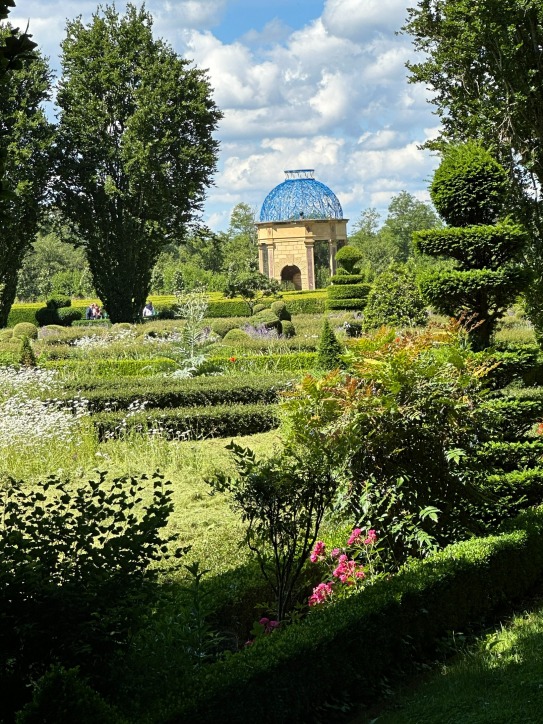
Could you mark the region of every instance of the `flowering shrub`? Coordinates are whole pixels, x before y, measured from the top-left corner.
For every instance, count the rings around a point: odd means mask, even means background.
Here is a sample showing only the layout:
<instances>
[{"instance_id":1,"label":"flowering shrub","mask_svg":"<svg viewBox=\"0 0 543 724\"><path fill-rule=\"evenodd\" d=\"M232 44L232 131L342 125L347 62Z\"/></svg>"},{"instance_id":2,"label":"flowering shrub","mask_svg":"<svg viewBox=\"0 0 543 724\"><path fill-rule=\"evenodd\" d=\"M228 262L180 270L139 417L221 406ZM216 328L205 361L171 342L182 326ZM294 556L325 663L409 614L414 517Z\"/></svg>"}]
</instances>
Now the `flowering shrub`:
<instances>
[{"instance_id":1,"label":"flowering shrub","mask_svg":"<svg viewBox=\"0 0 543 724\"><path fill-rule=\"evenodd\" d=\"M336 598L347 595L350 590L357 590L370 577L375 578L378 574L378 566L380 554L377 544L378 537L375 530L370 529L365 536L361 528L355 528L349 536L345 549L334 548L328 555L323 541L317 541L310 555L310 562L328 567L329 574L327 580L318 584L309 598L308 603L310 607L329 602Z\"/></svg>"}]
</instances>

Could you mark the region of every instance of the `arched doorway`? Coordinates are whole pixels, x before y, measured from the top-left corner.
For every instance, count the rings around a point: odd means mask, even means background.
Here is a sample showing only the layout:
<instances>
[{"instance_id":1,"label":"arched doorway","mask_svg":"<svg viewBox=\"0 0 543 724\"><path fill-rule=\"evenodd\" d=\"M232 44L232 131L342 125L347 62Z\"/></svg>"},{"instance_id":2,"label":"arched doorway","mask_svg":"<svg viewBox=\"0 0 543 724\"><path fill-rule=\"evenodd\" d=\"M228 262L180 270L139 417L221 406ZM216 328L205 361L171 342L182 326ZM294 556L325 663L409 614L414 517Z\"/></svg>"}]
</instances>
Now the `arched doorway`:
<instances>
[{"instance_id":1,"label":"arched doorway","mask_svg":"<svg viewBox=\"0 0 543 724\"><path fill-rule=\"evenodd\" d=\"M289 282L293 284L295 290L302 290L302 285L301 272L299 268L293 265L294 266L286 266L282 269L281 274L281 282Z\"/></svg>"}]
</instances>

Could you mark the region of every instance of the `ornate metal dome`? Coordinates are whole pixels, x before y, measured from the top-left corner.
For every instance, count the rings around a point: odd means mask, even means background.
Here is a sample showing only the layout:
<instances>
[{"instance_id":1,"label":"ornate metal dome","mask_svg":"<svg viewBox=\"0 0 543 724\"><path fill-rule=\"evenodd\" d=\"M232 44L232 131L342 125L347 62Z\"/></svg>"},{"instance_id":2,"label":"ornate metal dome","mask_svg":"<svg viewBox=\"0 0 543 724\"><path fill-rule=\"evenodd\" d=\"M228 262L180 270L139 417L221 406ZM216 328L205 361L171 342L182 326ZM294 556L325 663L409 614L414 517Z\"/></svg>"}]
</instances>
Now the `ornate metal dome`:
<instances>
[{"instance_id":1,"label":"ornate metal dome","mask_svg":"<svg viewBox=\"0 0 543 724\"><path fill-rule=\"evenodd\" d=\"M335 194L325 185L314 179L314 170L310 169L285 170L286 180L274 188L265 198L260 215L260 222L292 221L302 219L314 219L327 220L332 218L337 219L343 219L343 213L342 208Z\"/></svg>"}]
</instances>

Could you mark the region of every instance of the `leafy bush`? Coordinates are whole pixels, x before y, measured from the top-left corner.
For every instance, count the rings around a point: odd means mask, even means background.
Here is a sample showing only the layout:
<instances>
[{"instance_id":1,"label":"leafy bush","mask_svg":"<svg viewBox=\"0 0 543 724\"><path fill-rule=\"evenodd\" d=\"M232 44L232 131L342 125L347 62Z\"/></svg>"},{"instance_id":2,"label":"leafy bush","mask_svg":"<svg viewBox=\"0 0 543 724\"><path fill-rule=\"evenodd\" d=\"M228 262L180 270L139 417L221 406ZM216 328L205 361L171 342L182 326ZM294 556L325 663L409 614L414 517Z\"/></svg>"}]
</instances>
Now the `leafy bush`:
<instances>
[{"instance_id":1,"label":"leafy bush","mask_svg":"<svg viewBox=\"0 0 543 724\"><path fill-rule=\"evenodd\" d=\"M315 542L324 515L335 493L337 483L329 470L315 459L311 460L300 456L296 450L286 449L280 455L264 460L257 460L252 450L240 447L232 441L227 447L233 454L237 470L237 477L231 477L221 473L209 481L214 492L230 494L233 509L241 513L242 520L247 524L245 541L257 558L262 575L270 585L276 600L276 614L278 621L283 621L287 612L293 604L293 594L304 565Z\"/></svg>"},{"instance_id":2,"label":"leafy bush","mask_svg":"<svg viewBox=\"0 0 543 724\"><path fill-rule=\"evenodd\" d=\"M341 300L330 300L326 302L326 311L346 311L361 312L365 309L366 299L343 299Z\"/></svg>"},{"instance_id":3,"label":"leafy bush","mask_svg":"<svg viewBox=\"0 0 543 724\"><path fill-rule=\"evenodd\" d=\"M399 328L411 326L424 326L427 322L426 308L415 281L414 276L404 266L396 265L378 275L369 294L364 311L363 325L365 330L374 329L384 325Z\"/></svg>"},{"instance_id":4,"label":"leafy bush","mask_svg":"<svg viewBox=\"0 0 543 724\"><path fill-rule=\"evenodd\" d=\"M272 329L280 333L281 329L281 323L277 315L270 309L266 309L251 318L251 325L256 328L261 327L270 330Z\"/></svg>"},{"instance_id":5,"label":"leafy bush","mask_svg":"<svg viewBox=\"0 0 543 724\"><path fill-rule=\"evenodd\" d=\"M13 336L13 330L11 329L2 329L4 330L0 330L0 342L4 342L10 340Z\"/></svg>"},{"instance_id":6,"label":"leafy bush","mask_svg":"<svg viewBox=\"0 0 543 724\"><path fill-rule=\"evenodd\" d=\"M209 318L234 317L247 317L252 315L252 311L247 303L241 300L226 300L220 301L210 300L206 316Z\"/></svg>"},{"instance_id":7,"label":"leafy bush","mask_svg":"<svg viewBox=\"0 0 543 724\"><path fill-rule=\"evenodd\" d=\"M65 327L70 326L73 322L82 318L82 310L71 307L63 307L57 309L58 320L58 324Z\"/></svg>"},{"instance_id":8,"label":"leafy bush","mask_svg":"<svg viewBox=\"0 0 543 724\"><path fill-rule=\"evenodd\" d=\"M368 282L367 275L365 274L348 274L343 270L343 274L336 274L330 278L330 283L335 286L340 285L353 285L364 284Z\"/></svg>"},{"instance_id":9,"label":"leafy bush","mask_svg":"<svg viewBox=\"0 0 543 724\"><path fill-rule=\"evenodd\" d=\"M352 299L360 300L365 302L372 287L370 284L362 283L364 284L350 284L332 285L327 288L328 298L329 301Z\"/></svg>"},{"instance_id":10,"label":"leafy bush","mask_svg":"<svg viewBox=\"0 0 543 724\"><path fill-rule=\"evenodd\" d=\"M296 297L284 293L284 298L291 315L302 314L320 314L325 311L326 301L326 289L321 292L317 292L297 293Z\"/></svg>"},{"instance_id":11,"label":"leafy bush","mask_svg":"<svg viewBox=\"0 0 543 724\"><path fill-rule=\"evenodd\" d=\"M21 322L26 322L34 324L36 323L36 311L42 306L38 303L32 304L16 304L12 305L8 318L7 326L10 328Z\"/></svg>"},{"instance_id":12,"label":"leafy bush","mask_svg":"<svg viewBox=\"0 0 543 724\"><path fill-rule=\"evenodd\" d=\"M34 324L22 322L17 324L13 329L13 336L16 337L22 338L26 337L32 339L37 339L38 333L38 329Z\"/></svg>"},{"instance_id":13,"label":"leafy bush","mask_svg":"<svg viewBox=\"0 0 543 724\"><path fill-rule=\"evenodd\" d=\"M253 314L257 314L262 311L266 309L268 307L264 304L260 303L253 306Z\"/></svg>"},{"instance_id":14,"label":"leafy bush","mask_svg":"<svg viewBox=\"0 0 543 724\"><path fill-rule=\"evenodd\" d=\"M478 521L466 515L466 501L476 497L475 492L467 483L458 461L484 439L492 421L482 415L481 382L487 367L474 361L457 329L453 327L447 330L412 331L399 333L385 329L373 336L351 342L347 374L337 370L320 379L306 378L284 403L289 440L306 445L317 457L328 456L331 464L346 472L345 504L362 529L376 529L395 566L411 555L424 555L470 531L478 530ZM486 409L490 419L491 408Z\"/></svg>"},{"instance_id":15,"label":"leafy bush","mask_svg":"<svg viewBox=\"0 0 543 724\"><path fill-rule=\"evenodd\" d=\"M239 328L240 323L239 319L217 319L212 322L211 327L212 331L216 334L222 338L224 338L227 333L233 329Z\"/></svg>"},{"instance_id":16,"label":"leafy bush","mask_svg":"<svg viewBox=\"0 0 543 724\"><path fill-rule=\"evenodd\" d=\"M38 488L29 490L25 483L7 479L0 496L0 591L0 664L0 681L3 693L3 715L16 711L24 703L30 682L46 672L52 660L68 667L78 665L85 676L90 676L94 682L107 683L107 665L113 652L126 646L130 636L143 620L158 571L151 565L163 557L174 536L162 537L160 531L165 527L172 509L171 490L165 488L163 478L157 472L152 479L152 501L141 506L141 494L150 487L146 476L118 478L106 484L106 473L74 490L54 475ZM184 552L179 548L174 555L178 557Z\"/></svg>"}]
</instances>

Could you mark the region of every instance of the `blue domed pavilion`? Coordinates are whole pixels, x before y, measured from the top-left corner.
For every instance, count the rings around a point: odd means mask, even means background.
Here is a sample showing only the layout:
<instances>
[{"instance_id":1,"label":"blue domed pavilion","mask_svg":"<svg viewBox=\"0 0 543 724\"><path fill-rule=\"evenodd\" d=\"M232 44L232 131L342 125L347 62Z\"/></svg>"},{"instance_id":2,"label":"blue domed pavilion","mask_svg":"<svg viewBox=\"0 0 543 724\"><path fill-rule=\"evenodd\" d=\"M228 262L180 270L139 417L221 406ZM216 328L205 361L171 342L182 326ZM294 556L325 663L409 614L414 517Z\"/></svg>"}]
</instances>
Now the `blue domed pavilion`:
<instances>
[{"instance_id":1,"label":"blue domed pavilion","mask_svg":"<svg viewBox=\"0 0 543 724\"><path fill-rule=\"evenodd\" d=\"M257 225L258 235L260 271L270 277L282 282L289 282L297 289L315 289L315 245L319 245L319 258L326 256L331 275L336 272L335 255L338 248L347 242L346 223L340 202L328 186L316 180L313 169L285 170L286 179L272 190L265 198Z\"/></svg>"}]
</instances>

